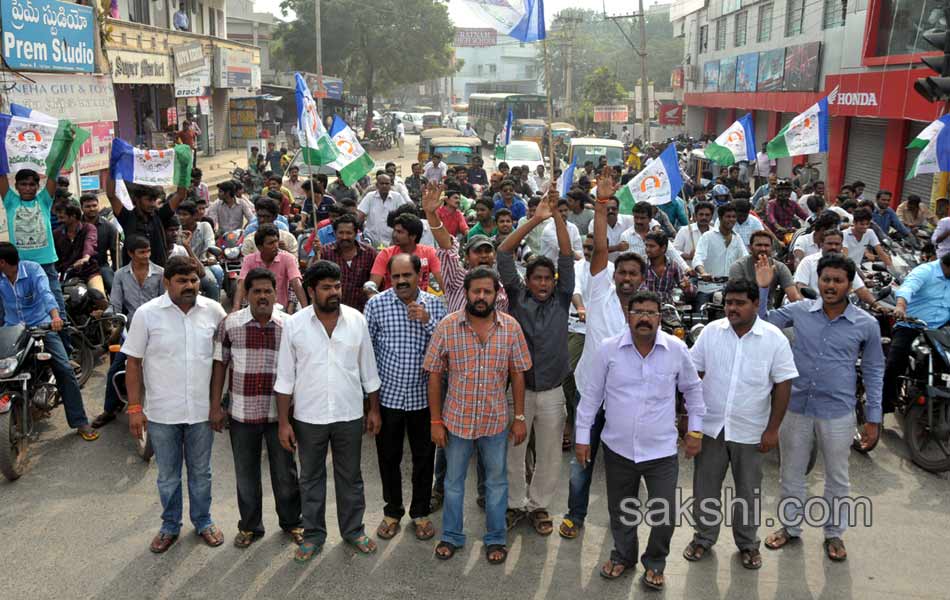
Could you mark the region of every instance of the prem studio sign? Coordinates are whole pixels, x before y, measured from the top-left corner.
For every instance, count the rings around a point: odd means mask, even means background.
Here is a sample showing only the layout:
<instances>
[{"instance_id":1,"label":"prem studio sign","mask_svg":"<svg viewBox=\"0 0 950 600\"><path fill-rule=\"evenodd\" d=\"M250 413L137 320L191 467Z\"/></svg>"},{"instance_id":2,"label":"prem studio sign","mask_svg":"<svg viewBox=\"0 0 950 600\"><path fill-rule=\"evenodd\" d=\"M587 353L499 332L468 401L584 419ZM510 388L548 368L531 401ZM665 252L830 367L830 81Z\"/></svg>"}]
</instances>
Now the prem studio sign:
<instances>
[{"instance_id":1,"label":"prem studio sign","mask_svg":"<svg viewBox=\"0 0 950 600\"><path fill-rule=\"evenodd\" d=\"M0 20L2 24L2 51L6 65L15 70L30 71L78 72L90 73L95 71L94 28L94 16L92 7L53 0L0 0Z\"/></svg>"}]
</instances>

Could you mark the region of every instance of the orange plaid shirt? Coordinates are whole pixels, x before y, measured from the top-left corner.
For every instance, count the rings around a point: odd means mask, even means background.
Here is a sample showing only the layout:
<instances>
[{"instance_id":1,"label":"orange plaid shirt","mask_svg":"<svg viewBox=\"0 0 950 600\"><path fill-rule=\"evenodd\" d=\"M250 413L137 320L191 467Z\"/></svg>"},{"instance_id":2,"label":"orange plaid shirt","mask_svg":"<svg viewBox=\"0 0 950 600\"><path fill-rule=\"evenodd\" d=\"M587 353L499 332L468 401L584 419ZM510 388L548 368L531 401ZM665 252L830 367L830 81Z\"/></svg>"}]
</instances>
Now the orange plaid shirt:
<instances>
[{"instance_id":1,"label":"orange plaid shirt","mask_svg":"<svg viewBox=\"0 0 950 600\"><path fill-rule=\"evenodd\" d=\"M506 390L510 368L523 373L533 366L521 327L513 317L495 310L495 322L484 345L469 323L466 312L462 309L445 317L434 330L422 368L431 373L448 372L448 384L441 416L447 430L458 437L470 439L495 435L503 431L508 423Z\"/></svg>"}]
</instances>

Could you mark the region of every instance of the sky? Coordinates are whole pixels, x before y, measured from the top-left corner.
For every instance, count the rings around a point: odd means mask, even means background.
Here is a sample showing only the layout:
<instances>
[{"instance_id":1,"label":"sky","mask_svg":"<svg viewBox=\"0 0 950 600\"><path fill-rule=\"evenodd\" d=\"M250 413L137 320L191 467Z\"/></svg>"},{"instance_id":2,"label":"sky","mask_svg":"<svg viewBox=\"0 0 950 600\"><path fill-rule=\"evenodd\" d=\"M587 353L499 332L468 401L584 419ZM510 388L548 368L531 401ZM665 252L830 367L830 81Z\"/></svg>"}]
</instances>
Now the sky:
<instances>
[{"instance_id":1,"label":"sky","mask_svg":"<svg viewBox=\"0 0 950 600\"><path fill-rule=\"evenodd\" d=\"M545 20L549 25L558 12L569 7L585 8L600 11L606 7L608 14L623 14L635 10L635 4L630 0L545 0ZM457 26L477 27L481 25L471 21L471 13L459 2L449 1L450 16ZM255 0L255 11L273 13L277 18L281 18L279 7L281 0ZM648 7L656 2L656 0L644 0L644 6Z\"/></svg>"}]
</instances>

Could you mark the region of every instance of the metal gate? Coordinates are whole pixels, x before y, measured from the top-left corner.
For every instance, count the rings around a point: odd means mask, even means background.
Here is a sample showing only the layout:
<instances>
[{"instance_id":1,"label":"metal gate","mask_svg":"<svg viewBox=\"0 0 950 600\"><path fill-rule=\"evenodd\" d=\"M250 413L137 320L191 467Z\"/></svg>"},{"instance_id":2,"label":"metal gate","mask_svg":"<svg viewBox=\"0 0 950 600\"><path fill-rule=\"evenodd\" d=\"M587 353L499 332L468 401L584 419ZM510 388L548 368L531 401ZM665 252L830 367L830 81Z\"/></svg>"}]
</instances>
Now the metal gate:
<instances>
[{"instance_id":1,"label":"metal gate","mask_svg":"<svg viewBox=\"0 0 950 600\"><path fill-rule=\"evenodd\" d=\"M904 199L911 194L917 194L926 204L930 203L931 192L933 181L933 174L922 174L907 181L906 176L920 152L919 148L907 150L902 198ZM908 141L914 139L929 123L913 121L910 125L908 139Z\"/></svg>"},{"instance_id":2,"label":"metal gate","mask_svg":"<svg viewBox=\"0 0 950 600\"><path fill-rule=\"evenodd\" d=\"M851 118L846 160L845 181L849 184L857 180L863 181L866 186L864 197L868 199L873 199L880 186L880 175L884 154L884 143L887 119L875 119Z\"/></svg>"}]
</instances>

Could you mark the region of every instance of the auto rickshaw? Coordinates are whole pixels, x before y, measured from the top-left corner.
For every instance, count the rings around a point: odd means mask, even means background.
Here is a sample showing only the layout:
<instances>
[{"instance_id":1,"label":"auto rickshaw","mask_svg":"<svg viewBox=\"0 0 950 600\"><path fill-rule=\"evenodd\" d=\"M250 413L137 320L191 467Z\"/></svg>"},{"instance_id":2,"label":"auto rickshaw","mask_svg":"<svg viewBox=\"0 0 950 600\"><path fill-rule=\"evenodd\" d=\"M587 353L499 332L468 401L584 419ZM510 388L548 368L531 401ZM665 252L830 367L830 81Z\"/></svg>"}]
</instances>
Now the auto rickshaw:
<instances>
[{"instance_id":1,"label":"auto rickshaw","mask_svg":"<svg viewBox=\"0 0 950 600\"><path fill-rule=\"evenodd\" d=\"M559 138L566 138L564 141L567 145L573 137L577 137L579 133L572 124L565 122L555 122L551 124L552 135L554 138L556 143Z\"/></svg>"},{"instance_id":2,"label":"auto rickshaw","mask_svg":"<svg viewBox=\"0 0 950 600\"><path fill-rule=\"evenodd\" d=\"M481 140L476 137L461 137L457 135L453 137L441 137L433 138L430 143L430 154L439 153L442 157L442 161L450 167L462 166L469 168L473 166L473 159L477 156L481 156Z\"/></svg>"},{"instance_id":3,"label":"auto rickshaw","mask_svg":"<svg viewBox=\"0 0 950 600\"><path fill-rule=\"evenodd\" d=\"M541 147L543 146L543 141L546 136L547 130L547 126L544 120L538 119L517 119L513 122L512 131L512 139L522 141L532 141L536 143Z\"/></svg>"},{"instance_id":4,"label":"auto rickshaw","mask_svg":"<svg viewBox=\"0 0 950 600\"><path fill-rule=\"evenodd\" d=\"M431 153L431 140L435 138L455 137L460 134L455 128L431 128L421 132L419 136L419 147L417 157L419 163L424 164L428 161Z\"/></svg>"}]
</instances>

